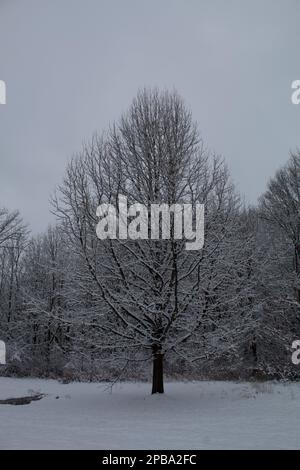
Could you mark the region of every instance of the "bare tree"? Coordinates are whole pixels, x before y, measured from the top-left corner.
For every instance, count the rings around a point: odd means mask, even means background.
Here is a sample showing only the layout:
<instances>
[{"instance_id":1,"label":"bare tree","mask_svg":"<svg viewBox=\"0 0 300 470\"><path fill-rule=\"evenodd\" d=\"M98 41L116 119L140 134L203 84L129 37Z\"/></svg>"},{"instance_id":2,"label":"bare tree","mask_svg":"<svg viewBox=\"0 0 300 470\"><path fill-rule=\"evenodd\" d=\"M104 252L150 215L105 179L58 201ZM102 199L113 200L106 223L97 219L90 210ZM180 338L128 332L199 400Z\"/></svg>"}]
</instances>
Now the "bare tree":
<instances>
[{"instance_id":1,"label":"bare tree","mask_svg":"<svg viewBox=\"0 0 300 470\"><path fill-rule=\"evenodd\" d=\"M260 201L259 213L262 220L261 225L263 236L260 242L263 252L261 270L264 289L265 320L265 326L264 330L270 337L268 343L272 345L273 355L277 362L277 368L283 374L291 373L297 375L297 370L291 371L292 365L290 359L290 349L293 339L299 335L300 327L299 305L300 299L300 172L300 151L292 152L287 163L280 169L270 181L267 188Z\"/></svg>"},{"instance_id":2,"label":"bare tree","mask_svg":"<svg viewBox=\"0 0 300 470\"><path fill-rule=\"evenodd\" d=\"M20 217L17 212L11 214L6 210L0 210L0 223L1 227L0 232L0 324L1 338L8 342L9 348L9 355L14 350L16 345L22 343L21 338L25 329L19 328L20 322L22 315L22 285L23 257L26 249L27 231Z\"/></svg>"},{"instance_id":3,"label":"bare tree","mask_svg":"<svg viewBox=\"0 0 300 470\"><path fill-rule=\"evenodd\" d=\"M276 173L275 177L270 180L267 190L261 199L261 216L270 224L278 228L286 239L291 245L294 251L293 262L296 275L295 290L298 301L300 301L300 283L299 279L300 269L300 213L299 209L300 205L300 153L299 151L292 153L287 164Z\"/></svg>"},{"instance_id":4,"label":"bare tree","mask_svg":"<svg viewBox=\"0 0 300 470\"><path fill-rule=\"evenodd\" d=\"M63 356L68 345L66 334L68 326L65 320L66 305L65 296L65 280L68 274L68 258L63 248L62 236L58 227L49 227L46 233L30 240L23 260L25 268L23 274L22 281L24 312L23 323L26 323L27 343L27 358L32 361L33 366L41 370L44 368L43 373L49 374L51 370L55 371L57 364L56 359Z\"/></svg>"},{"instance_id":5,"label":"bare tree","mask_svg":"<svg viewBox=\"0 0 300 470\"><path fill-rule=\"evenodd\" d=\"M9 212L6 208L0 208L0 248L5 245L9 245L13 243L25 229L25 227L21 218L18 211Z\"/></svg>"},{"instance_id":6,"label":"bare tree","mask_svg":"<svg viewBox=\"0 0 300 470\"><path fill-rule=\"evenodd\" d=\"M58 195L53 200L56 214L60 218L72 251L82 262L77 264L73 287L85 299L84 318L88 312L99 335L93 338L98 348L110 348L128 361L153 359L152 393L163 393L163 361L165 356L176 354L196 361L219 349L225 350L233 346L233 337L238 337L242 327L241 322L233 319L237 313L245 313L245 309L237 300L243 298L246 267L245 257L238 261L239 254L245 249L245 238L236 236L237 231L243 233L239 222L240 205L222 158L209 154L205 148L190 112L176 93L143 90L138 95L127 113L102 137L95 137L69 165ZM171 220L171 236L169 240L98 240L95 231L97 222L96 209L99 204L108 202L118 205L119 194L126 196L129 204L139 202L148 207L153 204L200 203L206 207L206 241L204 249L192 252L185 250L185 240L177 240L174 235L174 219Z\"/></svg>"}]
</instances>

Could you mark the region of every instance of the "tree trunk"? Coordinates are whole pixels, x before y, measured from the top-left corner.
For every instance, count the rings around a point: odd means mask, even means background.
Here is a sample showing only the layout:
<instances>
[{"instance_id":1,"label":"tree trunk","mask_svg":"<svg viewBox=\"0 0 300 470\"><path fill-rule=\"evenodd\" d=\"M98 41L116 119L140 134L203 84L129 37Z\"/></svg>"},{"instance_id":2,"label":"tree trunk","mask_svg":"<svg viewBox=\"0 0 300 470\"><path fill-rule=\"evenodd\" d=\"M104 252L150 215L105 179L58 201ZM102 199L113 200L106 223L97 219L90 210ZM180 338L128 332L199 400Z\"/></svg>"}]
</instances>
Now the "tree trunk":
<instances>
[{"instance_id":1,"label":"tree trunk","mask_svg":"<svg viewBox=\"0 0 300 470\"><path fill-rule=\"evenodd\" d=\"M156 347L153 351L153 371L152 390L152 394L159 393L164 393L163 376L163 354L161 354L161 350L160 349Z\"/></svg>"}]
</instances>

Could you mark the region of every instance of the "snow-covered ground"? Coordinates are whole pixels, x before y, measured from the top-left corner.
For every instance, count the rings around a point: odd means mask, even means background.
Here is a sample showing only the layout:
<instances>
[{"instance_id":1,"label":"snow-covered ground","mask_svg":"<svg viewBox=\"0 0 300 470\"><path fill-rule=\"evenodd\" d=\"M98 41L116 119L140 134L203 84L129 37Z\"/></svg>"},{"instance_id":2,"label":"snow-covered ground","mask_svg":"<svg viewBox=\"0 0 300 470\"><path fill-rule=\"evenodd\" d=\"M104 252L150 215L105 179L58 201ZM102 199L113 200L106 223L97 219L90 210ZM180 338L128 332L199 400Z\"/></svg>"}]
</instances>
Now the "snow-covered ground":
<instances>
[{"instance_id":1,"label":"snow-covered ground","mask_svg":"<svg viewBox=\"0 0 300 470\"><path fill-rule=\"evenodd\" d=\"M61 384L53 380L21 379L0 378L0 399L23 396L39 392L47 394L42 400L24 406L0 405L0 449L233 449L287 449L300 448L300 384L286 384L266 383L259 384L219 382L166 383L166 395L150 395L150 385L142 383L127 383L115 385L111 393L105 384L81 383Z\"/></svg>"}]
</instances>

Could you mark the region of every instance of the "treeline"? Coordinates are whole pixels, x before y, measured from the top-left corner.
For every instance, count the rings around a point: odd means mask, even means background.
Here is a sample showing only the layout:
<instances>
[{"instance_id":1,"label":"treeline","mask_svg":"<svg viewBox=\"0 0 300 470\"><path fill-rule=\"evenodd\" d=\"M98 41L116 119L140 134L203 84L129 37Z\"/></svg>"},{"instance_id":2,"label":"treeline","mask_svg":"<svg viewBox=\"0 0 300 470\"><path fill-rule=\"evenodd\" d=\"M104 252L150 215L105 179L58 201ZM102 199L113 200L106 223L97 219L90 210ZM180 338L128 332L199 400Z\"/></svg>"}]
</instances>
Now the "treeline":
<instances>
[{"instance_id":1,"label":"treeline","mask_svg":"<svg viewBox=\"0 0 300 470\"><path fill-rule=\"evenodd\" d=\"M0 210L0 339L7 342L8 364L0 372L8 374L61 377L65 379L112 380L129 378L148 379L152 370L153 392L163 392L163 371L172 377L245 378L297 378L300 372L291 362L291 344L300 337L299 307L300 297L300 152L293 154L286 165L272 178L257 207L247 208L234 188L224 160L208 151L192 118L182 99L175 93L143 90L134 100L129 110L105 133L95 136L68 165L63 181L52 199L52 208L57 216L57 226L49 228L45 234L31 237L19 214ZM119 195L126 196L129 203L205 204L205 244L202 250L186 251L185 241L174 238L174 219L171 219L171 238L167 240L99 240L96 235L96 207L103 203L117 204Z\"/></svg>"}]
</instances>

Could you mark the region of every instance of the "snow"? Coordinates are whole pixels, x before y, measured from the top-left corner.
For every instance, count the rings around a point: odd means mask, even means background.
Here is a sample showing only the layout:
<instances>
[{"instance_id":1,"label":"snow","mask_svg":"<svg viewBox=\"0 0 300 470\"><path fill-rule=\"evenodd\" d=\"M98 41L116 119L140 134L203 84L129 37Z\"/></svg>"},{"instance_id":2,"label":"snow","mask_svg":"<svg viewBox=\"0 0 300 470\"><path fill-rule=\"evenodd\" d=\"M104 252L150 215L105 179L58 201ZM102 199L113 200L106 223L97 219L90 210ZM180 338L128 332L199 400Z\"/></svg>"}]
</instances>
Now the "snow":
<instances>
[{"instance_id":1,"label":"snow","mask_svg":"<svg viewBox=\"0 0 300 470\"><path fill-rule=\"evenodd\" d=\"M106 383L80 383L62 384L53 380L0 378L0 399L23 396L39 392L47 394L42 400L24 406L0 405L0 449L217 449L300 449L300 384L263 383L259 384L224 382L172 382L165 384L166 394L150 396L150 383L123 383L115 385L111 393Z\"/></svg>"}]
</instances>

